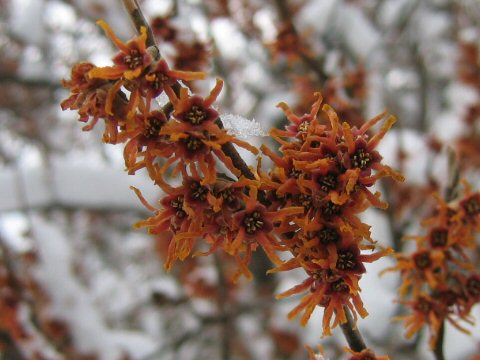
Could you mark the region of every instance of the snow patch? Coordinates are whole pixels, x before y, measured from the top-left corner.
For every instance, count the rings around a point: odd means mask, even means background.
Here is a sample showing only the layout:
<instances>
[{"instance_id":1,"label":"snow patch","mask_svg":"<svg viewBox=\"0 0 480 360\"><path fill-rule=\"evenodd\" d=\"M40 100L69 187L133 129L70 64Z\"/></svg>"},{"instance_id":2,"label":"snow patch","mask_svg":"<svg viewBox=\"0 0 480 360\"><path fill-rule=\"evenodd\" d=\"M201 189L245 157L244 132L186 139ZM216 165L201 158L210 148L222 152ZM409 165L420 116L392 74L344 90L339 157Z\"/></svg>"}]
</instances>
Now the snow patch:
<instances>
[{"instance_id":1,"label":"snow patch","mask_svg":"<svg viewBox=\"0 0 480 360\"><path fill-rule=\"evenodd\" d=\"M263 128L255 119L250 120L239 115L231 114L226 113L221 116L222 121L227 132L237 137L245 139L254 136L267 136L267 132Z\"/></svg>"}]
</instances>

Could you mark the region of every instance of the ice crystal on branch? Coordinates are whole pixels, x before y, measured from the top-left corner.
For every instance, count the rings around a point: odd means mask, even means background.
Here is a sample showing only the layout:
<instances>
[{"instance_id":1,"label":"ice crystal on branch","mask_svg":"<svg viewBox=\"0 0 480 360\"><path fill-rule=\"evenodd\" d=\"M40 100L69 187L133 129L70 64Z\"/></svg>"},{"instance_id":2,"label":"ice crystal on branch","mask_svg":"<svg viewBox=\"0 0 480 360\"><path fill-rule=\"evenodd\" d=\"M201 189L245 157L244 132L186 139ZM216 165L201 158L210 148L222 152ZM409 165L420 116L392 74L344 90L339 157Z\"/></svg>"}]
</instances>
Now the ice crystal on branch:
<instances>
[{"instance_id":1,"label":"ice crystal on branch","mask_svg":"<svg viewBox=\"0 0 480 360\"><path fill-rule=\"evenodd\" d=\"M240 138L259 137L263 137L267 136L267 132L264 129L261 124L254 119L251 120L239 115L226 113L228 114L222 114L222 121L224 126L228 133Z\"/></svg>"}]
</instances>

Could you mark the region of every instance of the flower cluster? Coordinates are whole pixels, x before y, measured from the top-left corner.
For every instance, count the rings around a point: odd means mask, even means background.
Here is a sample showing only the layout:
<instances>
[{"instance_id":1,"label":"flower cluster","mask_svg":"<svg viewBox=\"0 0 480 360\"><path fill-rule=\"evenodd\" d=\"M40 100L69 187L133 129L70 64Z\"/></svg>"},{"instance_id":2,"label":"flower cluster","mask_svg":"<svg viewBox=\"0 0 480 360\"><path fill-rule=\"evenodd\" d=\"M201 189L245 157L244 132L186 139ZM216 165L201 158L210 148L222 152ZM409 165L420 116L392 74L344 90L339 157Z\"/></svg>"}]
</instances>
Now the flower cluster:
<instances>
[{"instance_id":1,"label":"flower cluster","mask_svg":"<svg viewBox=\"0 0 480 360\"><path fill-rule=\"evenodd\" d=\"M81 122L89 122L83 130L91 130L100 119L105 120L104 142L113 144L124 143L124 159L128 173L133 174L140 169L146 169L150 177L165 193L158 209L148 203L137 189L133 189L144 205L154 213L151 217L138 223L136 227L146 227L151 234L166 232L174 234L170 240L165 268L170 269L177 259L185 260L197 246L197 239L203 239L208 251L199 254L208 254L220 248L235 258L239 268L238 275L252 276L248 268L252 252L261 246L272 261L277 264L282 263L275 251L284 249L273 234L282 234L283 229L275 227L277 223L289 222L292 216L303 212L303 207L291 208L273 212L268 210L258 199L259 181L243 178L240 171L225 152L225 144L235 144L256 154L258 150L253 146L227 133L218 121L219 114L213 105L223 86L220 79L207 97L189 93L189 89L180 85L179 80L187 81L204 79L205 73L171 70L164 59L155 60L146 47L146 34L144 29L138 37L126 43L117 38L105 22L100 20L99 24L121 52L114 56L112 66L100 67L85 63L77 64L72 70L71 80L64 82L64 86L70 89L72 95L62 103L62 109L78 110ZM169 97L172 111L153 107L153 100L163 92ZM240 180L235 181L226 175L218 176L217 160ZM167 176L181 175L181 186L173 186L167 182Z\"/></svg>"},{"instance_id":2,"label":"flower cluster","mask_svg":"<svg viewBox=\"0 0 480 360\"><path fill-rule=\"evenodd\" d=\"M71 95L61 107L79 111L80 121L88 123L83 130L91 130L101 118L105 121L104 142L113 144L124 143L124 160L129 175L145 168L153 182L165 193L158 208L149 204L138 189L132 188L146 208L153 212L152 216L137 223L136 228L145 227L151 235L169 233L166 269L171 269L174 263L191 255L207 255L220 249L234 258L238 267L235 279L241 275L251 279L249 264L253 251L261 248L276 266L270 273L303 267L308 277L303 283L279 295L280 298L307 291L300 303L289 314L290 319L303 311L301 323L305 325L317 305L325 308L323 323L324 335L330 335L331 328L347 321L346 309L350 309L355 317L368 315L360 297L359 279L366 270L364 265L390 253L390 249L364 253L377 248L370 235L369 225L361 222L358 215L369 207L386 208L378 193L370 190L377 180L387 176L401 182L402 176L381 162L382 158L375 148L396 120L381 114L359 127L340 122L337 113L327 104L322 105L322 98L318 92L310 113L299 117L284 103L279 104L290 122L284 130L272 129L271 135L280 145L281 156L263 145L261 151L274 162L272 170L264 173L261 160L256 171L248 169L248 175L228 149L234 144L257 155L257 148L225 132L214 104L222 89L223 82L218 80L208 96L203 97L193 93L179 82L205 79L205 73L171 70L164 59L157 59L146 45L147 34L144 28L138 37L126 43L119 40L105 22L99 21L100 25L120 51L113 59L113 66L101 67L85 63L74 66L70 81L64 81L64 86L70 89ZM170 102L161 109L153 100L164 92ZM283 262L278 254L282 251L291 253L293 258ZM386 118L376 135L370 135L372 127ZM220 173L219 162L229 174Z\"/></svg>"},{"instance_id":3,"label":"flower cluster","mask_svg":"<svg viewBox=\"0 0 480 360\"><path fill-rule=\"evenodd\" d=\"M172 88L180 80L187 81L205 79L205 73L171 70L164 59L154 60L146 47L146 32L126 43L117 38L105 22L98 22L120 51L113 59L114 66L98 67L88 63L80 63L73 67L70 81L64 81L64 86L71 90L71 96L61 104L63 109L78 110L80 121L89 122L83 130L91 130L100 118L105 121L104 141L112 144L125 143L125 162L127 170L131 174L142 168L146 168L154 181L160 182L165 173L170 170L174 173L187 173L188 167L197 169L204 177L202 184L214 183L216 179L215 156L233 173L238 174L238 171L222 151L222 144L234 143L255 153L256 149L230 135L216 123L219 114L212 106L223 86L223 82L219 79L208 97L204 98L197 95L189 95L187 88L182 87L177 94ZM165 91L173 105L173 113L159 109L152 110L152 100ZM161 167L157 159L164 159L165 163Z\"/></svg>"},{"instance_id":4,"label":"flower cluster","mask_svg":"<svg viewBox=\"0 0 480 360\"><path fill-rule=\"evenodd\" d=\"M304 211L291 222L280 225L288 235L283 238L283 243L294 257L270 272L275 272L303 268L309 276L304 282L277 296L282 298L307 291L300 303L289 314L290 319L302 312L301 324L305 325L316 306L325 307L323 322L324 335L330 335L330 328L347 321L344 306L350 308L356 318L358 313L364 318L367 314L359 294L360 288L358 283L365 270L364 263L374 261L390 253L390 248L370 254L361 253L365 250L374 250L376 246L370 235L369 226L360 221L358 214L371 206L384 208L388 205L381 201L379 193L372 193L369 188L380 178L389 176L402 181L402 176L381 162L382 156L374 149L396 119L389 116L377 134L370 137L366 132L384 118L385 113L375 117L360 128L352 127L347 123L341 124L335 111L328 105L322 105L322 97L318 93L310 113L302 116L296 116L284 102L278 105L285 113L290 123L284 130L272 129L271 135L280 145L281 157L265 146L260 149L275 163L273 168L267 175L259 170L262 186L270 202L269 209L276 211L300 207Z\"/></svg>"},{"instance_id":5,"label":"flower cluster","mask_svg":"<svg viewBox=\"0 0 480 360\"><path fill-rule=\"evenodd\" d=\"M407 339L413 335L426 325L431 329L430 346L435 345L442 324L447 321L462 332L469 333L458 321L472 323L469 314L473 306L480 301L480 274L476 271L468 250L475 247L475 240L480 228L480 193L471 191L469 185L465 183L465 194L462 199L448 203L436 196L437 206L433 215L423 221L426 231L426 235L409 237L416 241L416 250L411 254L397 254L397 265L384 271L399 271L402 278L402 284L399 289L400 296L405 300L400 301L407 305L412 313L396 318L405 321Z\"/></svg>"}]
</instances>

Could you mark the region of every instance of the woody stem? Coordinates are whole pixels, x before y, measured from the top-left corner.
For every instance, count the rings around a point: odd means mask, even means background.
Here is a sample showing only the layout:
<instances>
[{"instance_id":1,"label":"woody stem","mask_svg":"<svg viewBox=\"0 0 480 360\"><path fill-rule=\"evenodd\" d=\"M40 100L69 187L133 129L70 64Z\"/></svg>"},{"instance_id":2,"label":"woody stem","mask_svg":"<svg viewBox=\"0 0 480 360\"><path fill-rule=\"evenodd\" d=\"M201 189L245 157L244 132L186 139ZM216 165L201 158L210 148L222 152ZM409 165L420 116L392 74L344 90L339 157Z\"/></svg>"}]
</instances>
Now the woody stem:
<instances>
[{"instance_id":1,"label":"woody stem","mask_svg":"<svg viewBox=\"0 0 480 360\"><path fill-rule=\"evenodd\" d=\"M438 332L434 350L433 351L436 360L445 360L444 354L443 351L443 345L445 329L444 322L442 322Z\"/></svg>"},{"instance_id":2,"label":"woody stem","mask_svg":"<svg viewBox=\"0 0 480 360\"><path fill-rule=\"evenodd\" d=\"M136 0L122 0L125 8L127 11L138 33L140 33L142 27L146 28L147 34L146 45L152 52L153 57L158 60L160 57L160 53L156 45L152 29L151 28L145 18Z\"/></svg>"},{"instance_id":3,"label":"woody stem","mask_svg":"<svg viewBox=\"0 0 480 360\"><path fill-rule=\"evenodd\" d=\"M447 148L448 168L448 178L446 187L445 192L445 201L448 202L452 201L456 198L460 175L459 174L459 167L458 162L455 151L449 147ZM436 342L433 351L436 360L444 360L443 345L444 342L445 324L443 320L438 331Z\"/></svg>"},{"instance_id":4,"label":"woody stem","mask_svg":"<svg viewBox=\"0 0 480 360\"><path fill-rule=\"evenodd\" d=\"M288 5L288 0L274 0L275 5L280 19L285 25L288 25L299 42L301 40L297 30L292 20L292 12ZM311 70L311 71L317 75L318 81L322 84L327 80L327 76L323 70L321 61L313 57L312 55L305 52L300 52L298 55L305 66Z\"/></svg>"},{"instance_id":5,"label":"woody stem","mask_svg":"<svg viewBox=\"0 0 480 360\"><path fill-rule=\"evenodd\" d=\"M347 319L347 322L341 324L340 326L349 346L352 350L356 352L360 352L367 348L361 334L358 329L355 323L349 308L345 305L343 308Z\"/></svg>"},{"instance_id":6,"label":"woody stem","mask_svg":"<svg viewBox=\"0 0 480 360\"><path fill-rule=\"evenodd\" d=\"M152 30L145 18L136 0L122 0L125 7L137 31L140 32L141 28L145 27L147 31L147 40L146 42L148 47L153 53L155 59L160 59L161 55L155 42ZM239 169L242 175L249 179L255 179L254 175L248 166L239 154L232 143L226 143L221 147L226 156L230 158L234 166ZM177 82L173 84L172 88L178 96L181 88L180 83ZM173 109L171 103L167 103L163 109L167 116ZM216 120L216 124L221 128L223 128L223 124L220 117Z\"/></svg>"}]
</instances>

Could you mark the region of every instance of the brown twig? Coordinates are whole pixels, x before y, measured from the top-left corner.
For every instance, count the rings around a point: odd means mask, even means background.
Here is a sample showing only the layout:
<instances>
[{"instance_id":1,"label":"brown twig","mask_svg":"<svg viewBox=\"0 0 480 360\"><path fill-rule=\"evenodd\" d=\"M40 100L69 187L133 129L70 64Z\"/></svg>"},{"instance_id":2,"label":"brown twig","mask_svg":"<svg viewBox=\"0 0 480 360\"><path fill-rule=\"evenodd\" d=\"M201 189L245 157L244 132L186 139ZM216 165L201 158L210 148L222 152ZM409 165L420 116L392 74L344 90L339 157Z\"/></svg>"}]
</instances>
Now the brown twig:
<instances>
[{"instance_id":1,"label":"brown twig","mask_svg":"<svg viewBox=\"0 0 480 360\"><path fill-rule=\"evenodd\" d=\"M449 202L453 200L457 197L458 187L460 177L458 160L454 149L450 147L447 147L448 169L448 180L446 185L445 194L445 202Z\"/></svg>"},{"instance_id":2,"label":"brown twig","mask_svg":"<svg viewBox=\"0 0 480 360\"><path fill-rule=\"evenodd\" d=\"M153 37L153 33L140 8L136 0L122 0L127 11L138 32L144 26L147 30L147 45L156 52L156 59L162 58L160 53ZM230 158L234 166L239 169L242 175L249 179L254 179L255 177L253 173L235 148L233 144L227 143L222 145L222 149L226 156ZM173 108L171 103L167 103L163 109L166 114L172 113ZM171 87L178 96L182 86L177 82ZM224 128L221 118L217 118L216 123L220 128Z\"/></svg>"},{"instance_id":3,"label":"brown twig","mask_svg":"<svg viewBox=\"0 0 480 360\"><path fill-rule=\"evenodd\" d=\"M145 18L136 0L122 0L125 7L137 31L140 33L142 27L146 29L147 33L146 46L147 44L148 49L153 57L158 60L161 57L160 52L155 42L153 32L151 28Z\"/></svg>"},{"instance_id":4,"label":"brown twig","mask_svg":"<svg viewBox=\"0 0 480 360\"><path fill-rule=\"evenodd\" d=\"M443 351L443 346L445 329L444 322L442 322L437 335L437 339L433 352L436 360L445 360L445 357Z\"/></svg>"},{"instance_id":5,"label":"brown twig","mask_svg":"<svg viewBox=\"0 0 480 360\"><path fill-rule=\"evenodd\" d=\"M309 53L301 52L299 56L305 66L311 70L317 76L318 80L321 84L325 83L327 79L327 75L325 73L322 67L322 63L317 59L310 55ZM292 32L296 37L299 42L301 40L295 25L292 21L292 16L286 0L274 0L275 5L280 18L282 22L286 25L288 25Z\"/></svg>"},{"instance_id":6,"label":"brown twig","mask_svg":"<svg viewBox=\"0 0 480 360\"><path fill-rule=\"evenodd\" d=\"M47 79L34 79L24 78L14 73L0 73L0 83L11 84L16 84L32 88L38 88L51 90L55 90L61 88L61 84Z\"/></svg>"},{"instance_id":7,"label":"brown twig","mask_svg":"<svg viewBox=\"0 0 480 360\"><path fill-rule=\"evenodd\" d=\"M457 193L460 176L459 171L458 160L455 152L452 147L447 147L448 167L448 177L446 186L445 191L445 201L449 202L453 200L457 197ZM435 346L433 350L434 355L436 360L445 360L445 358L443 350L445 330L445 323L443 320L438 331Z\"/></svg>"},{"instance_id":8,"label":"brown twig","mask_svg":"<svg viewBox=\"0 0 480 360\"><path fill-rule=\"evenodd\" d=\"M217 302L220 318L221 333L220 352L222 360L228 360L231 358L230 349L230 340L232 337L232 318L229 312L227 307L228 297L228 284L224 274L223 264L218 254L214 254L215 264L216 269L217 267L218 279L218 291Z\"/></svg>"},{"instance_id":9,"label":"brown twig","mask_svg":"<svg viewBox=\"0 0 480 360\"><path fill-rule=\"evenodd\" d=\"M351 313L348 307L344 305L343 309L346 315L347 321L346 323L340 324L343 333L351 349L356 352L360 352L366 348L366 346L362 336L355 323Z\"/></svg>"},{"instance_id":10,"label":"brown twig","mask_svg":"<svg viewBox=\"0 0 480 360\"><path fill-rule=\"evenodd\" d=\"M344 306L347 322L340 325L343 333L351 349L357 352L363 351L366 347L365 343L354 321L351 313L348 307ZM274 0L277 10L282 21L290 26L294 34L299 38L298 33L291 19L290 9L289 8L286 0ZM307 54L301 54L300 58L302 59L303 63L315 73L321 83L325 82L327 78L319 62L315 59Z\"/></svg>"}]
</instances>

